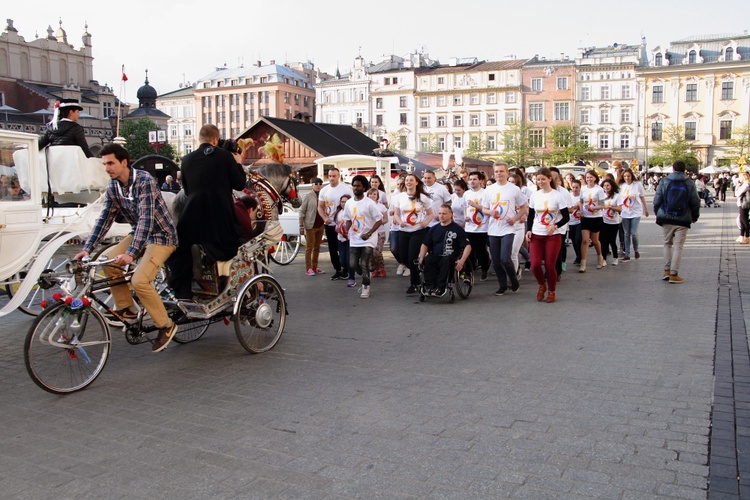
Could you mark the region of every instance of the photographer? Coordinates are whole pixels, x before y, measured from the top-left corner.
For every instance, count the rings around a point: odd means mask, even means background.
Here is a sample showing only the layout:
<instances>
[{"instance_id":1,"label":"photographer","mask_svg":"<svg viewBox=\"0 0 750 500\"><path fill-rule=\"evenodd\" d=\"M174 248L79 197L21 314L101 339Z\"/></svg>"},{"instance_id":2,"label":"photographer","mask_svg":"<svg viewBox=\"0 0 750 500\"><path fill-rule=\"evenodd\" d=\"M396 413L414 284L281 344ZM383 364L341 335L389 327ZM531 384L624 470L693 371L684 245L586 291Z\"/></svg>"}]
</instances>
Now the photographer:
<instances>
[{"instance_id":1,"label":"photographer","mask_svg":"<svg viewBox=\"0 0 750 500\"><path fill-rule=\"evenodd\" d=\"M243 238L234 210L232 190L241 190L245 187L246 176L241 164L242 158L235 142L226 140L220 142L218 127L209 124L202 127L199 134L200 146L197 150L185 156L182 161L182 184L187 200L177 225L177 231L180 245L170 261L171 284L177 298L192 299L191 282L194 272L198 272L201 264L209 265L216 261L225 261L234 257Z\"/></svg>"}]
</instances>

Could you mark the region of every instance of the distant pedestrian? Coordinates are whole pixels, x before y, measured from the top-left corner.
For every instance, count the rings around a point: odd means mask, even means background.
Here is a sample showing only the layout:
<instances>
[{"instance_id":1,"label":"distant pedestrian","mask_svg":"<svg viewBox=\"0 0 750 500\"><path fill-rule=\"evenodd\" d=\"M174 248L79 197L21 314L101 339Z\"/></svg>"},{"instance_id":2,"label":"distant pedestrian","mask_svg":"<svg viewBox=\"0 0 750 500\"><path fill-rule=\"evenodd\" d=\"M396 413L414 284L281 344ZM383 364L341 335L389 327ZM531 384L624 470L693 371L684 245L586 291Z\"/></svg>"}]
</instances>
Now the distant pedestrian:
<instances>
[{"instance_id":1,"label":"distant pedestrian","mask_svg":"<svg viewBox=\"0 0 750 500\"><path fill-rule=\"evenodd\" d=\"M661 226L663 231L664 259L664 267L663 280L668 280L670 284L681 284L685 280L678 274L681 261L682 253L688 230L699 218L701 202L694 184L685 174L686 165L683 161L679 160L673 164L673 172L659 182L654 198L654 210L657 224Z\"/></svg>"},{"instance_id":2,"label":"distant pedestrian","mask_svg":"<svg viewBox=\"0 0 750 500\"><path fill-rule=\"evenodd\" d=\"M318 266L319 253L323 235L325 231L324 225L324 221L318 210L319 198L319 194L323 187L323 182L321 178L316 177L312 179L312 190L307 194L303 200L299 210L299 220L300 234L305 236L306 240L305 256L306 268L306 275L314 276L325 272Z\"/></svg>"},{"instance_id":3,"label":"distant pedestrian","mask_svg":"<svg viewBox=\"0 0 750 500\"><path fill-rule=\"evenodd\" d=\"M744 244L750 244L750 222L749 218L750 210L750 175L746 172L739 173L738 182L738 187L735 193L737 206L738 206L740 226L740 235L736 241L737 243Z\"/></svg>"},{"instance_id":4,"label":"distant pedestrian","mask_svg":"<svg viewBox=\"0 0 750 500\"><path fill-rule=\"evenodd\" d=\"M649 212L645 197L645 191L642 184L637 178L635 173L630 169L623 170L623 181L620 185L620 192L623 202L622 219L622 223L624 234L623 262L629 261L631 257L631 242L633 252L636 259L640 258L639 248L638 229L639 223L642 216L649 217Z\"/></svg>"}]
</instances>

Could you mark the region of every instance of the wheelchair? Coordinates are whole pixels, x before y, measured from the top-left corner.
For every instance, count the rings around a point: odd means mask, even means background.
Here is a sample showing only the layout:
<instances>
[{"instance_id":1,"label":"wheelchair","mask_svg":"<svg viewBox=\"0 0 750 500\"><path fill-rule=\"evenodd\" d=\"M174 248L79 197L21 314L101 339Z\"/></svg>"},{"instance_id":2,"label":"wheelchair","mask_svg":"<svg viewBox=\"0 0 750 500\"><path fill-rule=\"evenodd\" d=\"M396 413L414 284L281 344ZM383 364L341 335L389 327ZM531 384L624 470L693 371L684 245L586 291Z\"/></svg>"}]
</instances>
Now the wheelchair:
<instances>
[{"instance_id":1,"label":"wheelchair","mask_svg":"<svg viewBox=\"0 0 750 500\"><path fill-rule=\"evenodd\" d=\"M456 294L462 299L467 299L471 293L474 285L474 272L471 259L467 259L466 263L463 270L459 271L455 269L455 263L453 263L453 268L448 274L447 282L443 289L443 293L439 294L427 289L425 284L424 265L417 262L417 266L419 270L419 285L418 289L420 302L424 302L427 297L434 298L440 298L448 296L450 303L454 303Z\"/></svg>"}]
</instances>

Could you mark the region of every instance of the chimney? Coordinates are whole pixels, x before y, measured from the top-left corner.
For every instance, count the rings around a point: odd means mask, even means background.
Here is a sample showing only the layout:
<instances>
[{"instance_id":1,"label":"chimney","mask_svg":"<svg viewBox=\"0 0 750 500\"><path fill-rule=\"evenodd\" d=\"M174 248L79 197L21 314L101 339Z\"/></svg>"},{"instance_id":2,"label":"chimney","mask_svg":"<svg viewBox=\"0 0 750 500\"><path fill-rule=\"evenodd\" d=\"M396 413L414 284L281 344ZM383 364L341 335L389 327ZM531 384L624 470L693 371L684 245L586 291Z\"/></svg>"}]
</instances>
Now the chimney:
<instances>
[{"instance_id":1,"label":"chimney","mask_svg":"<svg viewBox=\"0 0 750 500\"><path fill-rule=\"evenodd\" d=\"M257 67L261 67L261 61L259 60L258 59L256 63Z\"/></svg>"},{"instance_id":2,"label":"chimney","mask_svg":"<svg viewBox=\"0 0 750 500\"><path fill-rule=\"evenodd\" d=\"M275 65L276 63L277 62L273 59L271 59L269 64L271 65Z\"/></svg>"}]
</instances>

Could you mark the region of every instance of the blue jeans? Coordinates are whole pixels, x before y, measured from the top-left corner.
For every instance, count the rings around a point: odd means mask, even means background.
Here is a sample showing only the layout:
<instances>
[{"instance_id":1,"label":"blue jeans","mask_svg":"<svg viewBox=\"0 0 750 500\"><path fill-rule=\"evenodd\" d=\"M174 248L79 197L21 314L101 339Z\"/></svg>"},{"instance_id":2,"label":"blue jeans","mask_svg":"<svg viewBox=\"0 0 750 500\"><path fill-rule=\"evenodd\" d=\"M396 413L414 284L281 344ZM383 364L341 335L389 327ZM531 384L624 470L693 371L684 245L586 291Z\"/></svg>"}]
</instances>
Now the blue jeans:
<instances>
[{"instance_id":1,"label":"blue jeans","mask_svg":"<svg viewBox=\"0 0 750 500\"><path fill-rule=\"evenodd\" d=\"M640 217L633 218L622 218L622 225L624 233L624 253L626 257L630 257L630 253L631 237L632 239L633 251L637 253L639 248L638 231L638 226L640 221Z\"/></svg>"},{"instance_id":2,"label":"blue jeans","mask_svg":"<svg viewBox=\"0 0 750 500\"><path fill-rule=\"evenodd\" d=\"M497 276L500 290L507 290L509 277L511 284L514 288L518 286L518 281L511 256L512 255L513 245L515 235L511 233L503 236L489 236L489 244L493 267Z\"/></svg>"},{"instance_id":3,"label":"blue jeans","mask_svg":"<svg viewBox=\"0 0 750 500\"><path fill-rule=\"evenodd\" d=\"M337 239L338 244L337 248L338 252L338 256L340 263L341 268L340 271L343 277L348 275L348 279L354 279L354 268L350 264L350 244L349 240L341 241Z\"/></svg>"}]
</instances>

